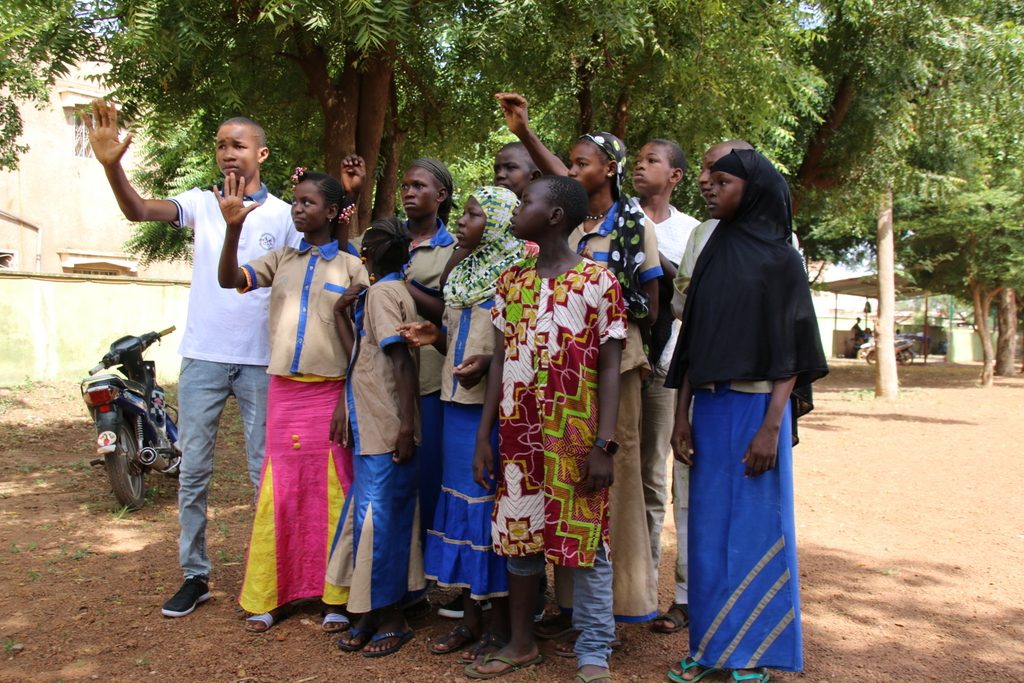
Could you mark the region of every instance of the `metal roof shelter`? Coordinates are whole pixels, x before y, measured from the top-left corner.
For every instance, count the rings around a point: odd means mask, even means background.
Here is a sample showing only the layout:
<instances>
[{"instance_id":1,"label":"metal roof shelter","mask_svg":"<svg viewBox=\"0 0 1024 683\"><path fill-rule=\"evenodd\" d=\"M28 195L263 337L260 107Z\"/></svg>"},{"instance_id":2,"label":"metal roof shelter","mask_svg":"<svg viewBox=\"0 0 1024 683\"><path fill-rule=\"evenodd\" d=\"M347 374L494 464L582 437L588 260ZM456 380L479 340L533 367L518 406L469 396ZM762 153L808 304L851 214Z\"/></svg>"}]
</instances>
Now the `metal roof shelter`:
<instances>
[{"instance_id":1,"label":"metal roof shelter","mask_svg":"<svg viewBox=\"0 0 1024 683\"><path fill-rule=\"evenodd\" d=\"M878 279L876 274L862 276L822 283L817 289L834 293L878 299ZM904 298L911 298L926 295L925 291L914 286L908 278L896 274L895 283L897 297Z\"/></svg>"}]
</instances>

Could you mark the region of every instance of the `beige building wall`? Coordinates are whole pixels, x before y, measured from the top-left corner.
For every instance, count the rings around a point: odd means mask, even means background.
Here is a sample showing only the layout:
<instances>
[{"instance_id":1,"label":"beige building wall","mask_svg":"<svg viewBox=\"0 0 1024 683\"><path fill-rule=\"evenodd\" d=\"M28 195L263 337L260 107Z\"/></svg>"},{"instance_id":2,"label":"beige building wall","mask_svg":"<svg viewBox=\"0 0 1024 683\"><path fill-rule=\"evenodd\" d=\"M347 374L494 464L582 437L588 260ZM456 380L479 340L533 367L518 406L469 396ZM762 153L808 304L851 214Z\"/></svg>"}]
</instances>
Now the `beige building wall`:
<instances>
[{"instance_id":1,"label":"beige building wall","mask_svg":"<svg viewBox=\"0 0 1024 683\"><path fill-rule=\"evenodd\" d=\"M12 172L0 172L0 268L21 271L52 273L114 274L130 277L187 280L191 278L191 265L182 263L158 263L143 267L123 247L132 232L132 224L123 218L107 182L102 167L92 156L83 124L74 114L75 109L106 93L101 84L87 77L103 74L104 65L86 62L67 78L56 81L47 102L23 104L20 109L25 129L19 143L29 147L21 156L18 169ZM132 149L139 145L136 140L122 161L129 175L138 161Z\"/></svg>"}]
</instances>

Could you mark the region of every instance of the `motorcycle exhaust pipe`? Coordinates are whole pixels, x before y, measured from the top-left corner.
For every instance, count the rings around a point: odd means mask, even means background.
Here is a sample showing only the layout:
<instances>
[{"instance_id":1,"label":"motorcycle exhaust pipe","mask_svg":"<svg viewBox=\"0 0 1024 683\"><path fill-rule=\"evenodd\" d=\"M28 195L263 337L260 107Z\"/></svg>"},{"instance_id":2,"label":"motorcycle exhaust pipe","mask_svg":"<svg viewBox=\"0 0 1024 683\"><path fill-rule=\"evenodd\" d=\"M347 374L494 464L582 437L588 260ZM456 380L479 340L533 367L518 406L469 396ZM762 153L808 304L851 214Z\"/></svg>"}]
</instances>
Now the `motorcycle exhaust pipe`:
<instances>
[{"instance_id":1,"label":"motorcycle exhaust pipe","mask_svg":"<svg viewBox=\"0 0 1024 683\"><path fill-rule=\"evenodd\" d=\"M156 450L151 447L144 447L139 451L138 458L139 462L143 465L149 467L153 466L159 456Z\"/></svg>"},{"instance_id":2,"label":"motorcycle exhaust pipe","mask_svg":"<svg viewBox=\"0 0 1024 683\"><path fill-rule=\"evenodd\" d=\"M177 470L177 463L168 458L166 455L162 454L153 447L145 447L139 451L138 459L141 464L163 473L173 472Z\"/></svg>"}]
</instances>

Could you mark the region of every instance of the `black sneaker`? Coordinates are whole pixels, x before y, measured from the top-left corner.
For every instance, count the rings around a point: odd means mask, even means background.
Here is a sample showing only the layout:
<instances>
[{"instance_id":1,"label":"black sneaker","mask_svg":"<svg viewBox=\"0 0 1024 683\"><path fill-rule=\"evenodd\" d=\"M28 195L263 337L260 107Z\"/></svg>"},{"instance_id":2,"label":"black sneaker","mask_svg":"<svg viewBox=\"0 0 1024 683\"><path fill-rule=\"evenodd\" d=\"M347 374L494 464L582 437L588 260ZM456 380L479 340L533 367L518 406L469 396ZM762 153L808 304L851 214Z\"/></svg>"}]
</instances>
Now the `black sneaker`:
<instances>
[{"instance_id":1,"label":"black sneaker","mask_svg":"<svg viewBox=\"0 0 1024 683\"><path fill-rule=\"evenodd\" d=\"M198 604L206 601L211 597L205 577L193 577L186 579L176 594L163 605L161 612L165 617L181 617L190 614Z\"/></svg>"}]
</instances>

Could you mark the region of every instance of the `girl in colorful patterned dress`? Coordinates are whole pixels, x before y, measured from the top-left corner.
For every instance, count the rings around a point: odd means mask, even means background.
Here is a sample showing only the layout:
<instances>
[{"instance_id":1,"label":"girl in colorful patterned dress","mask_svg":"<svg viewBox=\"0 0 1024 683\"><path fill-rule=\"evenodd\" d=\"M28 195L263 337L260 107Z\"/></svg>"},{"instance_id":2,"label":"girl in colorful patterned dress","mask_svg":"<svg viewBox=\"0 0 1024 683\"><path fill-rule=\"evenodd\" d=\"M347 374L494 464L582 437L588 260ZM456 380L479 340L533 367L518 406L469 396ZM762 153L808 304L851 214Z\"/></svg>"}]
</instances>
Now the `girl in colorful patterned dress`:
<instances>
[{"instance_id":1,"label":"girl in colorful patterned dress","mask_svg":"<svg viewBox=\"0 0 1024 683\"><path fill-rule=\"evenodd\" d=\"M488 488L498 473L492 532L495 552L508 558L511 640L505 647L474 662L464 672L471 678L490 678L541 662L533 632L534 597L545 560L570 569L574 585L573 626L581 632L575 644L579 678L586 682L610 679L608 665L614 633L611 565L608 554L608 489L613 480L614 428L618 411L619 365L627 319L618 282L606 268L578 256L566 239L587 213L587 193L575 179L550 176L529 184L513 222L513 235L539 244L539 254L509 268L499 277L492 314L495 327L495 351L490 364L484 410L477 436L474 476L477 483ZM500 462L496 473L490 438L495 419L499 420Z\"/></svg>"}]
</instances>

